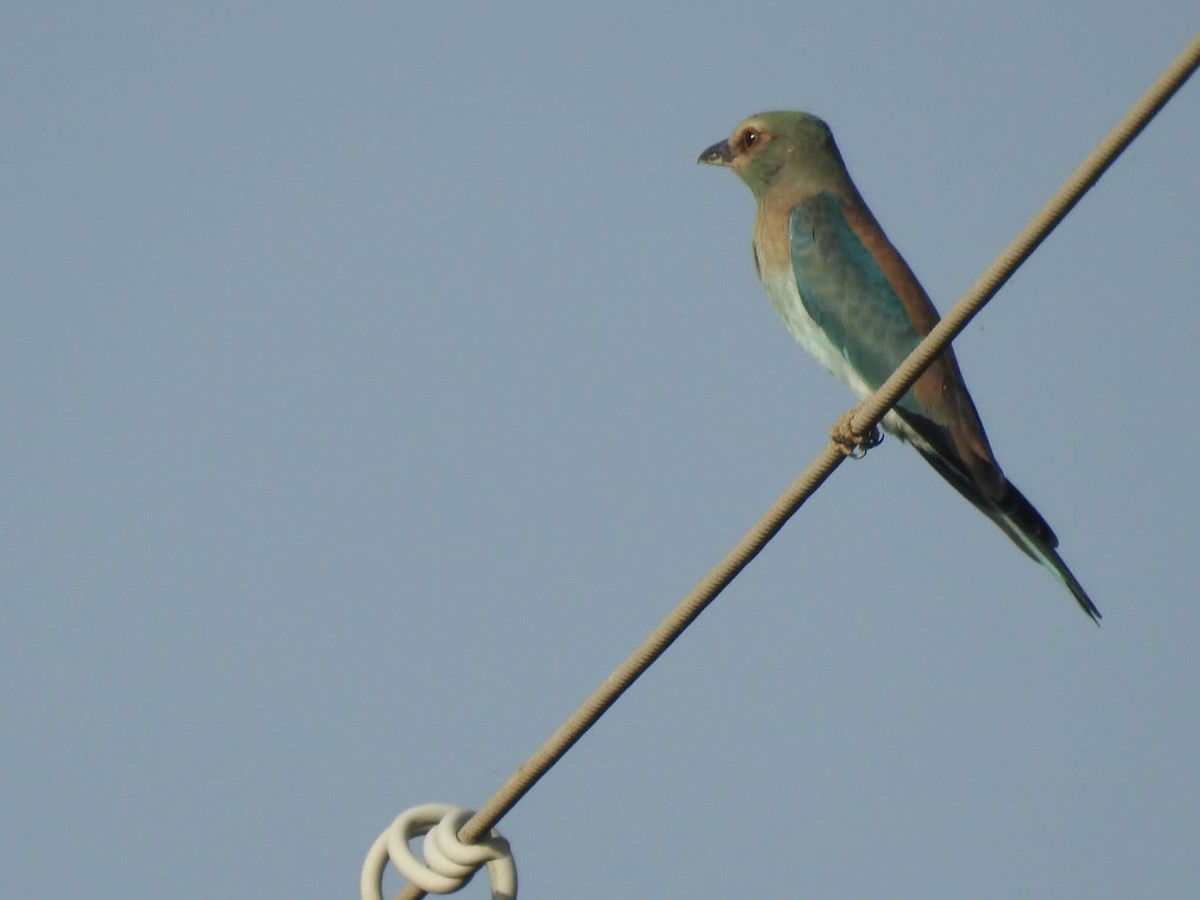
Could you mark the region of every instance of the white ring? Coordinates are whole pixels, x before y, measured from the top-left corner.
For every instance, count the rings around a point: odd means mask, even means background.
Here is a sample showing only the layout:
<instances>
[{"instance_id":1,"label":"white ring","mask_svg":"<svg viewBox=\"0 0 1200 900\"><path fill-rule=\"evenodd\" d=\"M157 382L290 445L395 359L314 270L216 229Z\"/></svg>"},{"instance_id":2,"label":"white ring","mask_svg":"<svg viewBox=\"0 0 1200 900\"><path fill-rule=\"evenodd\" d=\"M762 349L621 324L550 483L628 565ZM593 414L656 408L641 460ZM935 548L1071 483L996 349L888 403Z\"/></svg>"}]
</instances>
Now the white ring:
<instances>
[{"instance_id":1,"label":"white ring","mask_svg":"<svg viewBox=\"0 0 1200 900\"><path fill-rule=\"evenodd\" d=\"M389 858L404 877L426 893L450 893L464 886L485 862L494 900L511 900L516 897L516 870L508 842L494 828L486 839L476 844L465 844L458 840L457 832L475 813L447 804L427 804L405 811L376 839L367 855L360 880L360 894L363 900L382 900L382 876ZM428 835L422 845L426 863L420 862L412 852L408 842L421 835Z\"/></svg>"}]
</instances>

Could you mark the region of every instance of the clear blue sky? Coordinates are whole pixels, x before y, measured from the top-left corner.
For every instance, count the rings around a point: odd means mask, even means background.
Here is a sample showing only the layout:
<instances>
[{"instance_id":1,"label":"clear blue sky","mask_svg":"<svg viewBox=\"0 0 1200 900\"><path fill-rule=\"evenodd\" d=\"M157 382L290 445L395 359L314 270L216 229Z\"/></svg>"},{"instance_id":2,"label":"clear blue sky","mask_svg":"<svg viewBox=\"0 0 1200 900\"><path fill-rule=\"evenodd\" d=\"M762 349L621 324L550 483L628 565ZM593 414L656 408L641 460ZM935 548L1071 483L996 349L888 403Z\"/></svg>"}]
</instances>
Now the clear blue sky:
<instances>
[{"instance_id":1,"label":"clear blue sky","mask_svg":"<svg viewBox=\"0 0 1200 900\"><path fill-rule=\"evenodd\" d=\"M698 153L755 110L803 107L829 120L864 196L940 306L947 309L1176 54L1200 25L1194 0L1129 4L1009 3L314 4L8 3L0 30L3 494L0 504L0 893L15 898L59 890L96 897L351 897L370 841L404 807L433 800L477 807L732 544L823 445L851 397L793 344L755 280L749 252L752 198L730 173L694 165ZM1060 533L1063 553L1106 615L1095 629L1063 590L896 440L840 471L692 630L501 825L516 849L524 897L1185 898L1200 896L1200 732L1194 391L1197 387L1200 83L1188 85L955 346L1002 465Z\"/></svg>"}]
</instances>

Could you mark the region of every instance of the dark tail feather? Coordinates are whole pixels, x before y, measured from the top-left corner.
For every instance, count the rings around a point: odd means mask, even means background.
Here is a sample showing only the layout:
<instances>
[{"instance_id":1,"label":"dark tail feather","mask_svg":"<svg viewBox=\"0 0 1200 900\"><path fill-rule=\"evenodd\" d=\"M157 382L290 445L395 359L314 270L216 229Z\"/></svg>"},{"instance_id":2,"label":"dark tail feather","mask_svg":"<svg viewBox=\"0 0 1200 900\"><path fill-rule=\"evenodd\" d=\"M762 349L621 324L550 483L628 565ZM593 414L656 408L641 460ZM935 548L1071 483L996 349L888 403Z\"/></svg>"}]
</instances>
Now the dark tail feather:
<instances>
[{"instance_id":1,"label":"dark tail feather","mask_svg":"<svg viewBox=\"0 0 1200 900\"><path fill-rule=\"evenodd\" d=\"M1006 481L1004 494L991 511L981 507L1017 546L1055 575L1071 593L1083 611L1098 625L1102 615L1084 589L1057 552L1058 539L1038 512L1010 481Z\"/></svg>"},{"instance_id":2,"label":"dark tail feather","mask_svg":"<svg viewBox=\"0 0 1200 900\"><path fill-rule=\"evenodd\" d=\"M917 447L922 456L963 496L993 521L1023 552L1050 571L1070 592L1083 611L1098 625L1101 614L1084 589L1057 552L1058 540L1052 529L1032 505L1011 482L1006 480L1000 495L995 498L985 495L976 482L960 469L950 464L938 453L928 453Z\"/></svg>"}]
</instances>

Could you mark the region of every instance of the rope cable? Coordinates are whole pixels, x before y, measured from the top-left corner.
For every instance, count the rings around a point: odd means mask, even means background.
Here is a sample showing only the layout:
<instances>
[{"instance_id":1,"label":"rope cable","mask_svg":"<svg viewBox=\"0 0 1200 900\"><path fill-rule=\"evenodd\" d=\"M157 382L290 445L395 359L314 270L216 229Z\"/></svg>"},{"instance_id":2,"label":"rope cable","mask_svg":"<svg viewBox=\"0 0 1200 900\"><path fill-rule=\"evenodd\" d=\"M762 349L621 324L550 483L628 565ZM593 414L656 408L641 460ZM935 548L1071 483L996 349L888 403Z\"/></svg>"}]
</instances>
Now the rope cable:
<instances>
[{"instance_id":1,"label":"rope cable","mask_svg":"<svg viewBox=\"0 0 1200 900\"><path fill-rule=\"evenodd\" d=\"M481 840L656 660L759 553L807 499L847 457L844 445L832 440L735 546L711 569L652 632L461 828L457 835L464 844ZM1200 37L1198 33L1179 55L1029 223L876 392L852 409L843 420L854 434L866 435L934 360L1046 238L1200 65ZM398 894L396 900L420 900L426 893L410 883Z\"/></svg>"}]
</instances>

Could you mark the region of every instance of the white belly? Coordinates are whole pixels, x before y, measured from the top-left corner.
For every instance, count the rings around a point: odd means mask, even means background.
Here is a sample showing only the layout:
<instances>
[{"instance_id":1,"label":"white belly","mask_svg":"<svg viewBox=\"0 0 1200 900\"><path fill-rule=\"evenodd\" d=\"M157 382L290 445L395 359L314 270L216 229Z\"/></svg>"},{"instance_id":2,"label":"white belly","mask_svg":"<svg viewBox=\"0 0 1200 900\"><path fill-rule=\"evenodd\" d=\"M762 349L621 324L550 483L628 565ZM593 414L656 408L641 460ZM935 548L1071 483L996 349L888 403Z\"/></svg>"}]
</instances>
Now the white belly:
<instances>
[{"instance_id":1,"label":"white belly","mask_svg":"<svg viewBox=\"0 0 1200 900\"><path fill-rule=\"evenodd\" d=\"M789 275L778 279L762 279L773 307L796 341L827 370L849 387L861 401L875 391L849 363L841 348L835 345L817 325L805 309L793 277ZM882 422L884 428L902 439L923 446L927 444L898 416L889 410Z\"/></svg>"}]
</instances>

